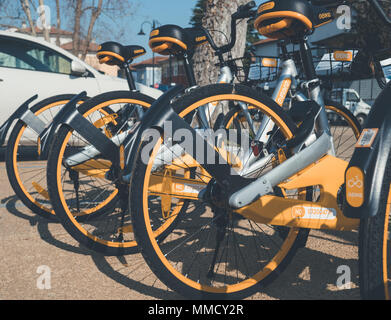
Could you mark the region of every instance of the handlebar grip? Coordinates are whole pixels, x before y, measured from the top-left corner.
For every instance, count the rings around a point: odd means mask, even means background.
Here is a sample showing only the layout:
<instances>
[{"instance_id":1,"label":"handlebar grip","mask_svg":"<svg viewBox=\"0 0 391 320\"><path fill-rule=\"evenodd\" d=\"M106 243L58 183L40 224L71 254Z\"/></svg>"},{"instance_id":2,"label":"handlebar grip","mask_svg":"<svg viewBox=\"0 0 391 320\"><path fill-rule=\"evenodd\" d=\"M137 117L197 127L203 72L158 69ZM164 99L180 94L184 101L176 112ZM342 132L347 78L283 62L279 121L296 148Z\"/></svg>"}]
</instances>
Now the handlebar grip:
<instances>
[{"instance_id":1,"label":"handlebar grip","mask_svg":"<svg viewBox=\"0 0 391 320\"><path fill-rule=\"evenodd\" d=\"M232 15L232 18L235 19L239 19L250 18L254 16L255 12L255 11L250 10L253 9L256 5L255 1L250 1L250 2L244 5L239 6L237 12Z\"/></svg>"},{"instance_id":2,"label":"handlebar grip","mask_svg":"<svg viewBox=\"0 0 391 320\"><path fill-rule=\"evenodd\" d=\"M250 1L250 2L244 5L239 6L238 12L239 11L246 11L250 10L256 6L256 5L255 1Z\"/></svg>"}]
</instances>

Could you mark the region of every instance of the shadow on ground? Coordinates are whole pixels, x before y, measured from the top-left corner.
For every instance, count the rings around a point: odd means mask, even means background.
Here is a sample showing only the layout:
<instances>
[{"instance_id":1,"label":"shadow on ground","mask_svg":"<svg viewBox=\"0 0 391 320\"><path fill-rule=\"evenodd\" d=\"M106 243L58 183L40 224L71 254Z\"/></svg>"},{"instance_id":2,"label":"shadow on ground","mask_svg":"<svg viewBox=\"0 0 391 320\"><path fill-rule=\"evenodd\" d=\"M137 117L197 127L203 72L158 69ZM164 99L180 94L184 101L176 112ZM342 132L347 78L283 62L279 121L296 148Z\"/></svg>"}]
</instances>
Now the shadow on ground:
<instances>
[{"instance_id":1,"label":"shadow on ground","mask_svg":"<svg viewBox=\"0 0 391 320\"><path fill-rule=\"evenodd\" d=\"M277 279L266 288L262 288L259 292L250 298L255 299L280 299L285 300L298 299L303 300L326 299L359 299L357 256L353 254L350 258L338 257L341 246L350 251L356 251L356 246L358 242L357 232L311 231L307 246L299 250L290 265L281 273ZM10 213L19 218L27 220L31 226L36 226L41 239L56 247L76 254L89 255L99 271L109 278L126 287L141 294L158 299L169 300L181 300L181 296L169 290L156 279L143 260L140 254L130 255L122 257L107 257L87 249L71 238L58 222L27 214L19 210L20 204L16 196L10 196L0 201ZM347 265L351 271L351 289L340 290L336 285L337 279L342 275L337 273L338 267Z\"/></svg>"}]
</instances>

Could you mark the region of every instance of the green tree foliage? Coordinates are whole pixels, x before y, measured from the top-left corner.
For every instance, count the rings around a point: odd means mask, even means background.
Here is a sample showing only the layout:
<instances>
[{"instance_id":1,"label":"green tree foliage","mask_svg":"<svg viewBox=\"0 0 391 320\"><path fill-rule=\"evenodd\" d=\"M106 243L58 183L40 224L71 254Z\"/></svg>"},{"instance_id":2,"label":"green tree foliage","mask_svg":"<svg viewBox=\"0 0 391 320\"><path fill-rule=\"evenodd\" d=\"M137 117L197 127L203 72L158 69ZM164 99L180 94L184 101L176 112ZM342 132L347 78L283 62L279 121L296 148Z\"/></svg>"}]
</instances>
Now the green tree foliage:
<instances>
[{"instance_id":1,"label":"green tree foliage","mask_svg":"<svg viewBox=\"0 0 391 320\"><path fill-rule=\"evenodd\" d=\"M197 0L197 2L193 10L193 14L190 20L190 24L193 25L193 26L202 24L202 19L204 16L206 5L207 0Z\"/></svg>"}]
</instances>

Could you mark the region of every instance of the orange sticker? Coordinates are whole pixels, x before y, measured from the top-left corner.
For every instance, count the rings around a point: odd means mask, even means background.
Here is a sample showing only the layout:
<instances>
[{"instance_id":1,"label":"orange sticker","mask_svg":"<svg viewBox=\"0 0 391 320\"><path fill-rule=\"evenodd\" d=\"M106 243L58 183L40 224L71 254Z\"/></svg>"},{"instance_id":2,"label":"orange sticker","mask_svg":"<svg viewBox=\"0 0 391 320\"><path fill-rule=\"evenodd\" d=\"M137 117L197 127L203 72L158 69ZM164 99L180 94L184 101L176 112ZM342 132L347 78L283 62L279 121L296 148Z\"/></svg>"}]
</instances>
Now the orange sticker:
<instances>
[{"instance_id":1,"label":"orange sticker","mask_svg":"<svg viewBox=\"0 0 391 320\"><path fill-rule=\"evenodd\" d=\"M288 78L283 80L282 85L279 91L277 96L276 101L280 106L282 106L289 91L291 84L291 79Z\"/></svg>"},{"instance_id":2,"label":"orange sticker","mask_svg":"<svg viewBox=\"0 0 391 320\"><path fill-rule=\"evenodd\" d=\"M272 2L268 2L261 5L258 10L258 13L260 13L267 10L273 9L275 7L275 3L273 0Z\"/></svg>"},{"instance_id":3,"label":"orange sticker","mask_svg":"<svg viewBox=\"0 0 391 320\"><path fill-rule=\"evenodd\" d=\"M357 208L357 207L361 207L364 202L364 173L360 168L356 167L352 167L347 170L345 179L346 183L346 199L350 206Z\"/></svg>"},{"instance_id":4,"label":"orange sticker","mask_svg":"<svg viewBox=\"0 0 391 320\"><path fill-rule=\"evenodd\" d=\"M156 30L151 31L150 36L151 37L159 35L159 29L154 29Z\"/></svg>"},{"instance_id":5,"label":"orange sticker","mask_svg":"<svg viewBox=\"0 0 391 320\"><path fill-rule=\"evenodd\" d=\"M362 131L360 138L359 138L355 147L358 148L370 148L372 145L378 133L379 129L377 128L367 128Z\"/></svg>"},{"instance_id":6,"label":"orange sticker","mask_svg":"<svg viewBox=\"0 0 391 320\"><path fill-rule=\"evenodd\" d=\"M125 167L125 152L124 145L121 145L120 148L120 168L123 170Z\"/></svg>"},{"instance_id":7,"label":"orange sticker","mask_svg":"<svg viewBox=\"0 0 391 320\"><path fill-rule=\"evenodd\" d=\"M277 59L269 58L263 58L262 61L262 66L265 67L271 67L269 68L277 67Z\"/></svg>"},{"instance_id":8,"label":"orange sticker","mask_svg":"<svg viewBox=\"0 0 391 320\"><path fill-rule=\"evenodd\" d=\"M346 51L335 51L333 55L334 56L334 60L339 61L347 62L351 62L353 60L353 56L352 52Z\"/></svg>"},{"instance_id":9,"label":"orange sticker","mask_svg":"<svg viewBox=\"0 0 391 320\"><path fill-rule=\"evenodd\" d=\"M292 207L292 218L294 219L301 218L305 216L305 209L301 206L296 206Z\"/></svg>"}]
</instances>

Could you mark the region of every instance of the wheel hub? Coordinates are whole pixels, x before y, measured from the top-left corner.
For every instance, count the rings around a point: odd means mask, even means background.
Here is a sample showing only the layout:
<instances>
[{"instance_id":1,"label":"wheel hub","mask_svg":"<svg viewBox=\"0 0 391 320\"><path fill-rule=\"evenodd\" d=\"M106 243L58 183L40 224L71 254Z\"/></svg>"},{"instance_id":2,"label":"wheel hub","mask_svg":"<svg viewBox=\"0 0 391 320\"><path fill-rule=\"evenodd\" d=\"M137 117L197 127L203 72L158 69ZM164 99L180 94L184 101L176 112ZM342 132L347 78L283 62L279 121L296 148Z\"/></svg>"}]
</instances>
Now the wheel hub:
<instances>
[{"instance_id":1,"label":"wheel hub","mask_svg":"<svg viewBox=\"0 0 391 320\"><path fill-rule=\"evenodd\" d=\"M224 188L219 185L216 181L215 179L211 179L211 180L208 184L204 198L212 207L212 210L225 209L227 208L227 196L226 198L227 192L224 192Z\"/></svg>"}]
</instances>

